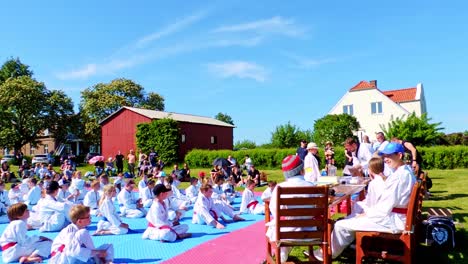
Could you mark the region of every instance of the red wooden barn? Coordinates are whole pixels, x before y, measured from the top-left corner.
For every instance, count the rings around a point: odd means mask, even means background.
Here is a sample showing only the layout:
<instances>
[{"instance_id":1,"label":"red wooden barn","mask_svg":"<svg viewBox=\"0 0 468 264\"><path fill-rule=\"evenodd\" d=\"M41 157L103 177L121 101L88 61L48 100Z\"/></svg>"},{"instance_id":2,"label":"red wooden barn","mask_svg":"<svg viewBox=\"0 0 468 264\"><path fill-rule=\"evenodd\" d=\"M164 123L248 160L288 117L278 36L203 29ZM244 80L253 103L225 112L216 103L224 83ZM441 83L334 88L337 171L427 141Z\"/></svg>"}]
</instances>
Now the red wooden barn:
<instances>
[{"instance_id":1,"label":"red wooden barn","mask_svg":"<svg viewBox=\"0 0 468 264\"><path fill-rule=\"evenodd\" d=\"M192 149L233 149L233 125L208 117L151 110L129 107L122 107L100 122L101 128L101 146L102 154L106 157L114 157L119 149L125 156L132 149L136 150L136 136L137 124L151 122L152 120L166 118L168 117L178 121L181 135L180 140L179 157L183 159L186 153Z\"/></svg>"}]
</instances>

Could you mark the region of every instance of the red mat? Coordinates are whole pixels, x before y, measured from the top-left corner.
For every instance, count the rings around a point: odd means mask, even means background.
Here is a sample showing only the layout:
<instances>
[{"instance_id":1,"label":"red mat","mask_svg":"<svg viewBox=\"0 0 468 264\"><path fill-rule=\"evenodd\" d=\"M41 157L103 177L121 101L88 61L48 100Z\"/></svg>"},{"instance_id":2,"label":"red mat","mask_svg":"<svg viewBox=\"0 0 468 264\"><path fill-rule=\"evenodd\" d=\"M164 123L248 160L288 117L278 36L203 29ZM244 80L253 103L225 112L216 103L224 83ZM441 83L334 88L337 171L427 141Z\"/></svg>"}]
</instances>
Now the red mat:
<instances>
[{"instance_id":1,"label":"red mat","mask_svg":"<svg viewBox=\"0 0 468 264\"><path fill-rule=\"evenodd\" d=\"M221 263L226 264L257 263L262 263L265 258L266 253L265 250L266 245L265 242L265 225L263 220L247 227L225 235L197 246L169 260L162 262L164 264L184 264L188 263L197 264L217 264Z\"/></svg>"}]
</instances>

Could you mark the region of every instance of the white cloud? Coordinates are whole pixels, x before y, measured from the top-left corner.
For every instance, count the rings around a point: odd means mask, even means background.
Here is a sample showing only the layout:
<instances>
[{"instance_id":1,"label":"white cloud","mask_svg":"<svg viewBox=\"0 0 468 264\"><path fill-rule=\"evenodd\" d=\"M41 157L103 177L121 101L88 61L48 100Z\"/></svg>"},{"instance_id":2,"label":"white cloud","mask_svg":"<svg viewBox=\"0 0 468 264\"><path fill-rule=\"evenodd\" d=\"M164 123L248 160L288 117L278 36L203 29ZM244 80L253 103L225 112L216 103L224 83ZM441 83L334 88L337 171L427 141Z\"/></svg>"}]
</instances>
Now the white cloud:
<instances>
[{"instance_id":1,"label":"white cloud","mask_svg":"<svg viewBox=\"0 0 468 264\"><path fill-rule=\"evenodd\" d=\"M141 38L136 42L136 47L141 48L156 40L174 33L178 32L202 19L206 16L206 12L200 12L181 19L172 24L168 25L160 30L145 36Z\"/></svg>"},{"instance_id":2,"label":"white cloud","mask_svg":"<svg viewBox=\"0 0 468 264\"><path fill-rule=\"evenodd\" d=\"M305 29L298 25L291 19L286 19L280 16L276 16L268 19L260 20L251 22L219 27L213 31L218 33L233 32L256 32L261 34L272 33L290 36L295 37L304 35Z\"/></svg>"},{"instance_id":3,"label":"white cloud","mask_svg":"<svg viewBox=\"0 0 468 264\"><path fill-rule=\"evenodd\" d=\"M214 41L213 40L212 46L221 47L238 46L247 47L251 47L256 46L262 42L263 38L262 36L257 36L255 37L243 39L222 39Z\"/></svg>"},{"instance_id":4,"label":"white cloud","mask_svg":"<svg viewBox=\"0 0 468 264\"><path fill-rule=\"evenodd\" d=\"M82 68L66 72L62 72L57 74L57 77L62 80L71 79L85 79L96 74L97 72L97 65L95 64L88 64L83 67Z\"/></svg>"},{"instance_id":5,"label":"white cloud","mask_svg":"<svg viewBox=\"0 0 468 264\"><path fill-rule=\"evenodd\" d=\"M294 67L302 69L310 69L325 64L332 63L337 61L338 60L334 58L314 59L302 56L300 56L292 54L286 54L286 56L290 58L295 62Z\"/></svg>"},{"instance_id":6,"label":"white cloud","mask_svg":"<svg viewBox=\"0 0 468 264\"><path fill-rule=\"evenodd\" d=\"M232 62L216 63L212 63L208 64L208 67L211 72L220 77L225 78L235 77L240 78L253 79L259 82L264 82L267 78L267 72L264 67L257 64L244 61L230 61Z\"/></svg>"}]
</instances>

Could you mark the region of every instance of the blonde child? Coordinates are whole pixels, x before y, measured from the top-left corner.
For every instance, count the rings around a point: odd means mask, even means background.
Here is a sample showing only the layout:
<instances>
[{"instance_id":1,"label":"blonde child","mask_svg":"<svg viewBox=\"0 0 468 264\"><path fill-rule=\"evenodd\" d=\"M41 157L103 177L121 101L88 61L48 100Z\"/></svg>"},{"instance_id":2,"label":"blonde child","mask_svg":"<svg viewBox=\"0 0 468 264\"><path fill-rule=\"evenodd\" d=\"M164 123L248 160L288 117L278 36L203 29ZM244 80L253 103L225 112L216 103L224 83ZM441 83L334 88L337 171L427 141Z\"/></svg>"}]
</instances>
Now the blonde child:
<instances>
[{"instance_id":1,"label":"blonde child","mask_svg":"<svg viewBox=\"0 0 468 264\"><path fill-rule=\"evenodd\" d=\"M128 224L122 222L119 216L116 211L112 198L116 196L116 190L115 186L111 185L105 185L102 196L99 203L99 210L103 218L98 223L96 232L92 235L102 235L113 234L111 235L125 234L128 232L129 226Z\"/></svg>"},{"instance_id":2,"label":"blonde child","mask_svg":"<svg viewBox=\"0 0 468 264\"><path fill-rule=\"evenodd\" d=\"M260 204L255 197L254 192L253 192L256 186L256 185L255 181L249 179L248 181L247 179L246 187L244 191L242 196L242 200L240 208L240 213L260 214L264 214L265 210L264 205Z\"/></svg>"},{"instance_id":3,"label":"blonde child","mask_svg":"<svg viewBox=\"0 0 468 264\"><path fill-rule=\"evenodd\" d=\"M51 258L48 263L55 264L80 263L89 263L89 261L95 261L91 263L112 263L114 255L113 244L104 244L97 248L95 247L89 232L85 229L91 222L90 208L83 205L76 205L71 208L69 215L72 223L65 228L61 230L57 237L54 239L51 250Z\"/></svg>"},{"instance_id":4,"label":"blonde child","mask_svg":"<svg viewBox=\"0 0 468 264\"><path fill-rule=\"evenodd\" d=\"M222 214L223 213L231 217L235 221L241 221L245 220L238 215L234 213L232 208L227 205L223 203L216 203L211 197L213 193L213 187L209 184L204 184L200 189L200 193L194 206L194 211L192 221L192 223L197 224L207 224L215 227L218 229L222 229L226 227L219 222L218 223L218 218L221 218L225 223L230 221L226 220Z\"/></svg>"},{"instance_id":5,"label":"blonde child","mask_svg":"<svg viewBox=\"0 0 468 264\"><path fill-rule=\"evenodd\" d=\"M273 191L275 188L277 184L277 182L275 181L269 181L268 184L268 189L267 187L263 193L262 192L261 199L263 201L267 200L265 199L270 199Z\"/></svg>"},{"instance_id":6,"label":"blonde child","mask_svg":"<svg viewBox=\"0 0 468 264\"><path fill-rule=\"evenodd\" d=\"M386 177L384 174L385 165L383 159L379 157L374 157L369 160L368 169L369 175L372 180L369 182L368 187L366 198L364 200L356 202L353 208L353 212L349 217L355 216L356 214L360 214L365 212L369 208L374 206L378 201L385 189L385 181Z\"/></svg>"},{"instance_id":7,"label":"blonde child","mask_svg":"<svg viewBox=\"0 0 468 264\"><path fill-rule=\"evenodd\" d=\"M237 197L237 193L235 189L236 184L235 180L233 176L229 176L228 180L222 185L222 189L224 193L227 200L228 200L229 204L233 203L235 198Z\"/></svg>"},{"instance_id":8,"label":"blonde child","mask_svg":"<svg viewBox=\"0 0 468 264\"><path fill-rule=\"evenodd\" d=\"M98 180L94 180L91 184L91 191L87 192L85 196L82 204L91 208L91 215L95 215L95 216L99 214L99 209L98 211L100 196L99 191L100 187L100 183Z\"/></svg>"},{"instance_id":9,"label":"blonde child","mask_svg":"<svg viewBox=\"0 0 468 264\"><path fill-rule=\"evenodd\" d=\"M143 239L160 240L164 242L172 242L178 239L183 239L191 236L191 234L187 233L188 229L188 225L184 224L179 224L178 220L172 222L169 220L168 211L165 201L172 190L161 184L157 184L153 189L153 193L155 197L152 205L146 217L148 221L148 226L142 236Z\"/></svg>"},{"instance_id":10,"label":"blonde child","mask_svg":"<svg viewBox=\"0 0 468 264\"><path fill-rule=\"evenodd\" d=\"M2 258L4 263L19 261L20 263L31 262L42 262L42 259L48 257L50 252L52 242L49 238L41 236L33 236L29 237L27 234L27 226L26 222L29 217L29 211L27 205L23 203L17 203L12 205L8 208L7 215L11 222L6 228L0 238L0 243L2 250Z\"/></svg>"}]
</instances>

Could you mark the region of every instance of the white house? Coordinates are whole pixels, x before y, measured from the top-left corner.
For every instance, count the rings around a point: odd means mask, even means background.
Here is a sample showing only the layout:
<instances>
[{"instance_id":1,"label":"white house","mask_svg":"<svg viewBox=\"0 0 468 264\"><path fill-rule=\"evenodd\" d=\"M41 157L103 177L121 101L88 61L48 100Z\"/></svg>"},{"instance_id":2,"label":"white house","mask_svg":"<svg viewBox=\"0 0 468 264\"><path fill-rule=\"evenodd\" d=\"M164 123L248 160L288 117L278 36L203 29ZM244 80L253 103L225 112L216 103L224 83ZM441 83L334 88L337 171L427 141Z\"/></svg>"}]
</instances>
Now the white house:
<instances>
[{"instance_id":1,"label":"white house","mask_svg":"<svg viewBox=\"0 0 468 264\"><path fill-rule=\"evenodd\" d=\"M388 128L388 124L392 119L399 118L404 118L414 112L416 116L420 116L426 112L426 105L422 83L418 83L415 87L385 91L381 91L377 86L377 80L370 81L362 81L350 89L327 114L339 114L346 113L355 116L361 125L361 129L357 133L360 140L363 135L368 135L371 140L375 140L375 133L381 131L381 124Z\"/></svg>"}]
</instances>

